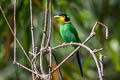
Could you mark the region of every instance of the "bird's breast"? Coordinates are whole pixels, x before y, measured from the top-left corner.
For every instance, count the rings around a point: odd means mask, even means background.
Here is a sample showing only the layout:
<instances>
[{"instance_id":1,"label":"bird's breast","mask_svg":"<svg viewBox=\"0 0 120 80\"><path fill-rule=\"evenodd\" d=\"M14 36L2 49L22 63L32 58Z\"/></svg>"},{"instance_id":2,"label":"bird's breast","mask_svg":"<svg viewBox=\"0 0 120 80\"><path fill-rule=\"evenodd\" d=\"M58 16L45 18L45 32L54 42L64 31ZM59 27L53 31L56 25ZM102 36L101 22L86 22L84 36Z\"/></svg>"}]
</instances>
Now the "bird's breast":
<instances>
[{"instance_id":1,"label":"bird's breast","mask_svg":"<svg viewBox=\"0 0 120 80\"><path fill-rule=\"evenodd\" d=\"M62 39L66 42L76 42L76 38L75 37L69 29L68 27L62 27L60 28L60 32Z\"/></svg>"}]
</instances>

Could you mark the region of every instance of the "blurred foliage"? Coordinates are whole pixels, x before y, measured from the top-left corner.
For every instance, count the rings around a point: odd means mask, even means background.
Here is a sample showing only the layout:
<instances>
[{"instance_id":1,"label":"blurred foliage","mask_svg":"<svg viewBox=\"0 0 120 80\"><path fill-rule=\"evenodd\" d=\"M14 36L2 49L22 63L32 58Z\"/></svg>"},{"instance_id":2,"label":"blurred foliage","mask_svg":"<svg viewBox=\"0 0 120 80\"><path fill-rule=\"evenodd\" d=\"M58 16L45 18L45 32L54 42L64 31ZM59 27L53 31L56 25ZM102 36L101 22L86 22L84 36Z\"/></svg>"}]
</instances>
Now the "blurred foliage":
<instances>
[{"instance_id":1,"label":"blurred foliage","mask_svg":"<svg viewBox=\"0 0 120 80\"><path fill-rule=\"evenodd\" d=\"M67 13L71 18L71 20L73 24L77 30L80 38L83 41L89 34L93 25L94 25L96 21L100 21L107 25L109 29L109 40L105 40L105 38L104 33L106 31L102 28L98 28L96 29L97 35L86 44L88 46L92 49L96 48L100 48L102 47L105 49L100 53L108 57L104 59L104 80L119 80L120 78L120 26L120 0L54 0L52 1L53 5L52 7L53 9L53 17L55 14L62 13ZM12 64L13 58L13 36L10 31L0 11L0 80L32 80L31 77L31 73L30 73L22 68ZM17 37L22 44L25 50L28 52L31 50L31 42L30 21L30 17L29 0L17 0ZM42 36L42 32L44 21L45 1L46 0L32 0L33 2L33 24L35 28L35 44L38 48L39 50ZM93 59L89 53L84 49L81 49L81 55L83 68L84 70L85 80L98 80L98 74L95 63ZM76 62L76 57L73 56L73 57L60 68L64 77L65 80L80 80L80 75L79 68ZM0 4L4 10L11 26L12 26L13 29L13 14L14 0L0 0ZM51 42L51 46L55 46L59 44L63 43L63 41L60 36L59 32L59 28L56 22L53 18L53 26ZM71 47L64 47L66 48L57 49L55 52L58 62L59 62L73 50L73 48ZM17 46L17 61L29 67L30 67L30 65L26 59L22 51L18 45ZM58 78L54 76L54 80L58 80ZM46 65L47 64L49 62L45 61ZM44 68L47 69L47 67Z\"/></svg>"}]
</instances>

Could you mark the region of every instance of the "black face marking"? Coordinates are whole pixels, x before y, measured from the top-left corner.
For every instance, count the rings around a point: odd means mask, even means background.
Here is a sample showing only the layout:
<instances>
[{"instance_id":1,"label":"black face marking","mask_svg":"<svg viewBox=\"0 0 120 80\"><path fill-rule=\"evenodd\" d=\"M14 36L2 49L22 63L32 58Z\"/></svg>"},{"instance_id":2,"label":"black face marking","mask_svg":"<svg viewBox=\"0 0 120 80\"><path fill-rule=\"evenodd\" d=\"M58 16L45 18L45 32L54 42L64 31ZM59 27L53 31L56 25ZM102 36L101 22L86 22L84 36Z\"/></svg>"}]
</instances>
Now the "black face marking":
<instances>
[{"instance_id":1,"label":"black face marking","mask_svg":"<svg viewBox=\"0 0 120 80\"><path fill-rule=\"evenodd\" d=\"M65 17L65 21L70 21L70 18L66 15L68 14L64 14L62 13L57 15L62 16L64 16Z\"/></svg>"}]
</instances>

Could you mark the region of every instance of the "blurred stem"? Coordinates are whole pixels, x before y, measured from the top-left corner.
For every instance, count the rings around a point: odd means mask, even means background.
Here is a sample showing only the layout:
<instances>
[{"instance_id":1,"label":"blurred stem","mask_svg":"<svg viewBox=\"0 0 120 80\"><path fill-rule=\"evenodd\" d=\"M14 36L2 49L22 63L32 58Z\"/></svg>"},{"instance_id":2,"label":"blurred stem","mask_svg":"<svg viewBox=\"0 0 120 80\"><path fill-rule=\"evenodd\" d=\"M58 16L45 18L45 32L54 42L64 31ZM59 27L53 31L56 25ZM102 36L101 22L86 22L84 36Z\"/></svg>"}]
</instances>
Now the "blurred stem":
<instances>
[{"instance_id":1,"label":"blurred stem","mask_svg":"<svg viewBox=\"0 0 120 80\"><path fill-rule=\"evenodd\" d=\"M10 51L10 46L12 38L12 34L10 30L9 29L6 37L5 52L5 61L4 59L5 63L9 60L8 59ZM10 20L10 24L12 27L13 29L13 23L14 25L13 20L13 16Z\"/></svg>"},{"instance_id":2,"label":"blurred stem","mask_svg":"<svg viewBox=\"0 0 120 80\"><path fill-rule=\"evenodd\" d=\"M109 0L102 0L102 8L101 13L99 19L100 22L104 23L105 18L107 14L107 10L109 6ZM99 27L99 33L100 37L99 40L100 38L100 42L103 46L104 44L104 40L103 35L104 37L103 31L103 27ZM101 25L100 24L100 26L101 26Z\"/></svg>"},{"instance_id":3,"label":"blurred stem","mask_svg":"<svg viewBox=\"0 0 120 80\"><path fill-rule=\"evenodd\" d=\"M33 0L34 3L42 10L43 10L42 4L41 4L40 0Z\"/></svg>"},{"instance_id":4,"label":"blurred stem","mask_svg":"<svg viewBox=\"0 0 120 80\"><path fill-rule=\"evenodd\" d=\"M53 80L59 80L59 75L57 71L56 71L51 75L53 76ZM52 68L53 70L56 66L56 65L55 61L52 61Z\"/></svg>"},{"instance_id":5,"label":"blurred stem","mask_svg":"<svg viewBox=\"0 0 120 80\"><path fill-rule=\"evenodd\" d=\"M52 77L56 79L53 80L64 80L63 77L62 73L60 69L60 68L52 74L54 76ZM57 56L56 58L55 53L52 53L53 56L55 61L52 62L52 68L53 70L56 66L57 64L58 66ZM59 76L60 79L58 79L58 75ZM58 72L57 73L57 71L58 71ZM58 73L59 73L60 74L58 74Z\"/></svg>"}]
</instances>

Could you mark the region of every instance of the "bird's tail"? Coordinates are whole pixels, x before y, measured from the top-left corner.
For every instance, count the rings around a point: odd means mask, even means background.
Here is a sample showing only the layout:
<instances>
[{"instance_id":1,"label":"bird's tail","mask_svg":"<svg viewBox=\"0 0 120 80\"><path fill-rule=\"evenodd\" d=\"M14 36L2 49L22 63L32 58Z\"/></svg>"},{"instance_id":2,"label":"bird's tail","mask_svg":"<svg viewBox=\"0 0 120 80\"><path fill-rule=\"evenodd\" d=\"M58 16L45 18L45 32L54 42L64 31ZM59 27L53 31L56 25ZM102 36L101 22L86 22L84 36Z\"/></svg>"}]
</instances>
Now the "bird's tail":
<instances>
[{"instance_id":1,"label":"bird's tail","mask_svg":"<svg viewBox=\"0 0 120 80\"><path fill-rule=\"evenodd\" d=\"M78 50L76 55L77 57L77 61L80 69L81 75L83 78L83 73L82 66L80 58L80 54Z\"/></svg>"}]
</instances>

